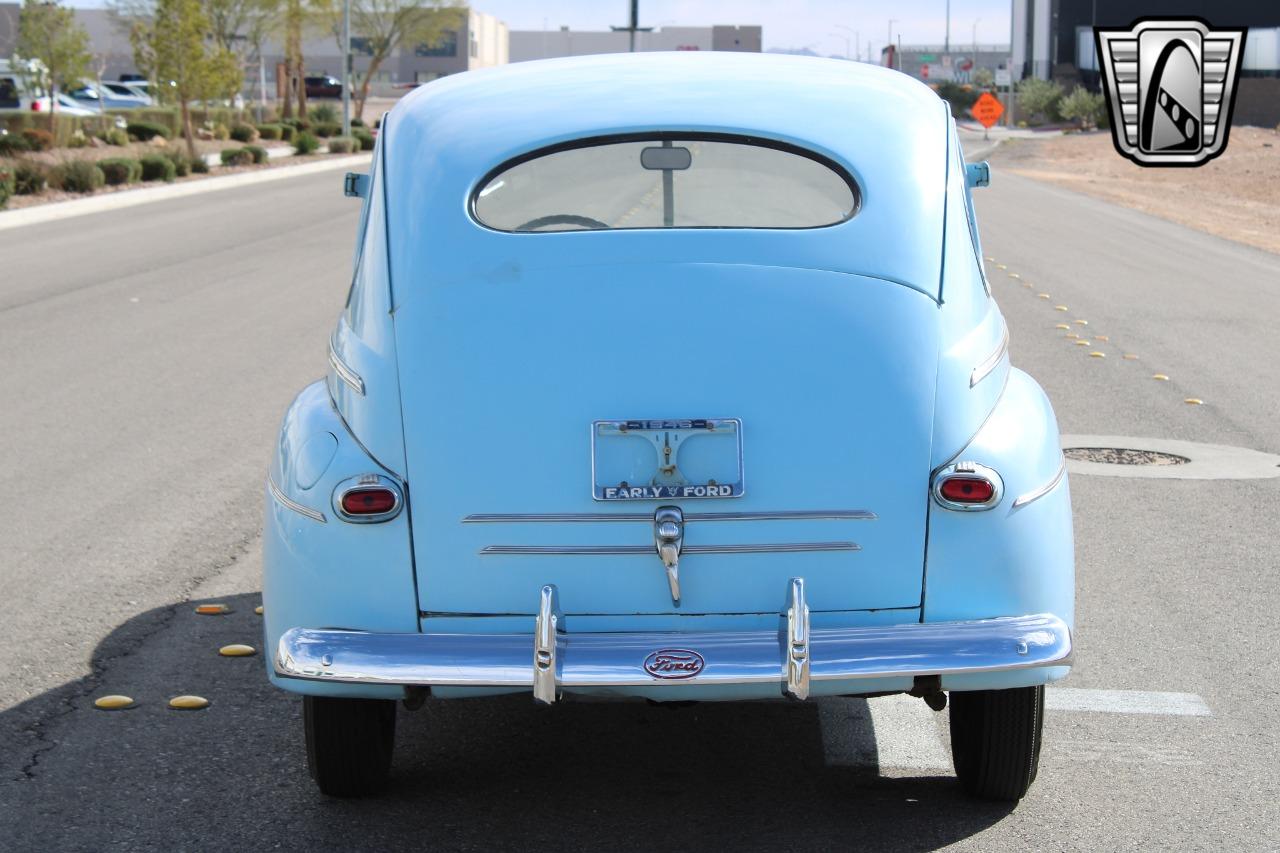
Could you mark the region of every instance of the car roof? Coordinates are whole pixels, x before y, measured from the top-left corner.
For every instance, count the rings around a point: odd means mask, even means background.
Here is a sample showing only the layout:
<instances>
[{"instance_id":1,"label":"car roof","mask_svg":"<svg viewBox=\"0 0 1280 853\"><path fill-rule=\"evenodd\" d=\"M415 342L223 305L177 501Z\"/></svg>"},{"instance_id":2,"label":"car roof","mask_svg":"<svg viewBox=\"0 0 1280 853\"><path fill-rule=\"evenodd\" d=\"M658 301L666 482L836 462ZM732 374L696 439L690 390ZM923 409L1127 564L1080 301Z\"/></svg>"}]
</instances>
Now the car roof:
<instances>
[{"instance_id":1,"label":"car roof","mask_svg":"<svg viewBox=\"0 0 1280 853\"><path fill-rule=\"evenodd\" d=\"M873 275L904 283L936 296L939 279L950 116L948 108L930 88L899 72L862 63L785 55L720 52L656 52L589 56L526 62L449 76L419 87L401 100L384 121L387 171L393 229L396 207L406 205L404 221L421 221L421 206L443 206L430 219L444 227L466 207L457 202L470 196L484 177L506 161L541 148L583 138L649 131L688 131L752 135L787 143L823 154L848 169L860 186L863 209L845 225L815 230L805 244L810 257L797 257L792 263ZM843 263L821 248L823 240L843 245ZM856 251L849 252L849 237L861 234Z\"/></svg>"}]
</instances>

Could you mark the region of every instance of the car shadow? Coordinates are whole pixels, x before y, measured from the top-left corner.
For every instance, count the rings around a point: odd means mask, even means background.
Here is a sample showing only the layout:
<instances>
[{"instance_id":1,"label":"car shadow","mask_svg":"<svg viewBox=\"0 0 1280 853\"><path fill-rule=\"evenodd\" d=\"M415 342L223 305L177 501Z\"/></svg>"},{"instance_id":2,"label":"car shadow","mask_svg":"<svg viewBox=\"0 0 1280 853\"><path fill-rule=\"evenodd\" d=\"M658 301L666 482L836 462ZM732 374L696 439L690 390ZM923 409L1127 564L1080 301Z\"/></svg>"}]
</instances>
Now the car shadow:
<instances>
[{"instance_id":1,"label":"car shadow","mask_svg":"<svg viewBox=\"0 0 1280 853\"><path fill-rule=\"evenodd\" d=\"M321 796L307 775L299 700L267 684L263 657L221 658L217 649L228 643L262 644L256 594L220 599L231 611L221 616L196 615L194 601L148 611L119 626L95 650L93 675L60 686L0 713L7 779L0 782L0 849L260 849L464 849L721 850L832 849L933 850L975 835L1009 815L1011 806L971 800L950 776L884 777L871 767L828 766L815 702L708 703L671 706L638 702L565 702L538 708L527 695L428 702L418 711L399 710L397 747L390 788L379 797L344 801ZM123 693L138 701L132 710L95 711L94 697ZM197 694L211 701L202 711L171 711L166 700L177 694Z\"/></svg>"}]
</instances>

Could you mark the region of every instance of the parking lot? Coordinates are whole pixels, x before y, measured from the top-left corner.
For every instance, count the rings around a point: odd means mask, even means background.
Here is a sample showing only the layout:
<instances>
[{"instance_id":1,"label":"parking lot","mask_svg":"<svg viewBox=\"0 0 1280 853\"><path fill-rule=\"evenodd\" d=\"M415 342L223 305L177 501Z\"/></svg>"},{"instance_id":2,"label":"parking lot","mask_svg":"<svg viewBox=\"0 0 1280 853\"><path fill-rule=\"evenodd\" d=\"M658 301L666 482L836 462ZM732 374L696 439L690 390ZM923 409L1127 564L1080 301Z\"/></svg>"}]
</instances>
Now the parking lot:
<instances>
[{"instance_id":1,"label":"parking lot","mask_svg":"<svg viewBox=\"0 0 1280 853\"><path fill-rule=\"evenodd\" d=\"M259 534L264 474L281 411L295 391L324 372L327 336L347 291L356 209L334 172L136 207L128 220L108 212L1 231L0 372L0 481L11 498L1 531L0 724L0 849L652 849L1137 849L1273 849L1280 845L1276 732L1272 720L1280 669L1275 620L1280 478L1201 480L1072 474L1078 573L1077 655L1071 678L1050 690L1040 779L1017 808L969 800L953 780L944 717L905 697L687 706L569 702L542 709L523 696L435 703L401 715L392 791L375 801L325 800L307 778L298 700L266 685L262 657L219 657L225 643L261 644ZM1065 434L1176 439L1280 453L1274 318L1280 314L1280 257L1027 178L1000 174L998 157L991 187L976 194L989 279L1010 327L1012 361L1046 387ZM97 712L93 698L117 692L136 699L133 710ZM204 711L172 711L165 703L180 693L209 698ZM196 604L224 602L226 615L196 615Z\"/></svg>"}]
</instances>

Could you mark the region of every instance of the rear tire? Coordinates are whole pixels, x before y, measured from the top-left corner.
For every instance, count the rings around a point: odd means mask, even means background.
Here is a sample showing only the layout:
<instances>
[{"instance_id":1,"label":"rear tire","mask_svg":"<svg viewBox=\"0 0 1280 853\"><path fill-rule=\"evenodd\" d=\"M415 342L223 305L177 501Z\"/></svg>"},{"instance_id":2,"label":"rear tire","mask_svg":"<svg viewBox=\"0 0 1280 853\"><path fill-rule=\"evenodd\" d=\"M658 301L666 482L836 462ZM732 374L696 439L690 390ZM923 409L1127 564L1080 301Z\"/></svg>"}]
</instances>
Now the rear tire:
<instances>
[{"instance_id":1,"label":"rear tire","mask_svg":"<svg viewBox=\"0 0 1280 853\"><path fill-rule=\"evenodd\" d=\"M388 700L360 699L305 696L303 712L309 773L324 794L337 797L358 797L378 792L386 786L394 747L396 702Z\"/></svg>"},{"instance_id":2,"label":"rear tire","mask_svg":"<svg viewBox=\"0 0 1280 853\"><path fill-rule=\"evenodd\" d=\"M1016 802L1025 795L1037 775L1042 736L1044 703L1044 686L1023 688L965 692L951 692L950 697L950 726L953 760L960 783L969 794L986 799Z\"/></svg>"}]
</instances>

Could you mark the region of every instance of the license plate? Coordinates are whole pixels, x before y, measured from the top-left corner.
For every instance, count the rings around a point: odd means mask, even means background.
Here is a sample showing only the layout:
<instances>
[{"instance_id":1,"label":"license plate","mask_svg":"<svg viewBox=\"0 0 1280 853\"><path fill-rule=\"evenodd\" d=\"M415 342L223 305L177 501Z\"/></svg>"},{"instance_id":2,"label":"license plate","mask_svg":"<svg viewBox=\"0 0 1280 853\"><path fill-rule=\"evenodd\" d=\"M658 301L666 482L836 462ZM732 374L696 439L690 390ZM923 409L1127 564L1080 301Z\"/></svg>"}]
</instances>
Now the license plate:
<instances>
[{"instance_id":1,"label":"license plate","mask_svg":"<svg viewBox=\"0 0 1280 853\"><path fill-rule=\"evenodd\" d=\"M594 499L602 501L629 500L673 500L740 497L743 493L743 481L740 419L702 419L681 420L601 420L592 423L592 483Z\"/></svg>"}]
</instances>

